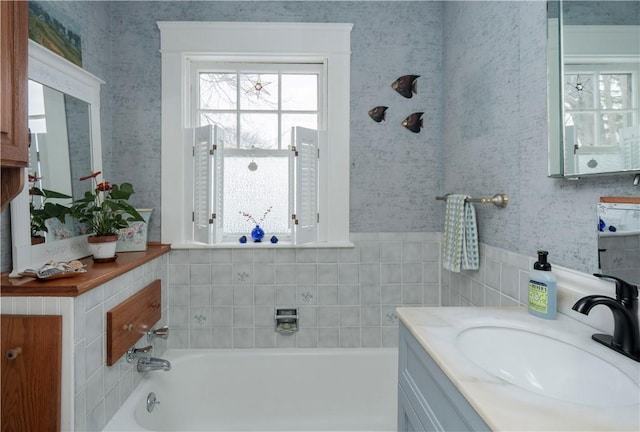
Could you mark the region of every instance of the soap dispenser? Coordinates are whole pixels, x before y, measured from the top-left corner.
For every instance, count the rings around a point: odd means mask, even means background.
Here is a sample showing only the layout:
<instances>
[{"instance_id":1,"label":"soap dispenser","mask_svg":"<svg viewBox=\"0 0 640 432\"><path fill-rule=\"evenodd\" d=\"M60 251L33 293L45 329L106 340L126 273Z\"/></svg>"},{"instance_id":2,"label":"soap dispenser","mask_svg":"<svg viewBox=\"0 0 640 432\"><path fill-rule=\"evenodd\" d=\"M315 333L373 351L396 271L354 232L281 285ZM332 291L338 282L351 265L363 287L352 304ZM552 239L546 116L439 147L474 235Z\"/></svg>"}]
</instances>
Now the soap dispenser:
<instances>
[{"instance_id":1,"label":"soap dispenser","mask_svg":"<svg viewBox=\"0 0 640 432\"><path fill-rule=\"evenodd\" d=\"M528 289L528 312L534 315L546 319L556 319L557 315L557 281L551 270L551 265L548 261L548 252L540 250L538 253L538 260L534 264L533 269L530 274Z\"/></svg>"}]
</instances>

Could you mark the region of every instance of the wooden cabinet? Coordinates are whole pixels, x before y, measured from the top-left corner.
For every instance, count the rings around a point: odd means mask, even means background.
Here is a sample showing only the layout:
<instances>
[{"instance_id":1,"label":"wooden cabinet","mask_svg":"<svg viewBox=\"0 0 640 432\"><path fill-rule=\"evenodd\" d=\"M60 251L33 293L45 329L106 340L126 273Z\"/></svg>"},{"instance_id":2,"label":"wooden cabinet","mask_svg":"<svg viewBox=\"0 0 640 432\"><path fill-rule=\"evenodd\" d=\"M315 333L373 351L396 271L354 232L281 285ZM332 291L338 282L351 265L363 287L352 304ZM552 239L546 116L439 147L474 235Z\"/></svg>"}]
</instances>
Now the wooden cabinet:
<instances>
[{"instance_id":1,"label":"wooden cabinet","mask_svg":"<svg viewBox=\"0 0 640 432\"><path fill-rule=\"evenodd\" d=\"M0 101L0 119L1 147L0 156L2 169L1 174L1 203L2 209L21 191L24 185L24 176L23 169L28 166L28 48L28 1L0 1Z\"/></svg>"},{"instance_id":2,"label":"wooden cabinet","mask_svg":"<svg viewBox=\"0 0 640 432\"><path fill-rule=\"evenodd\" d=\"M17 431L60 431L61 406L62 316L1 315L0 319L1 335L1 396L2 400L1 413L2 432Z\"/></svg>"},{"instance_id":3,"label":"wooden cabinet","mask_svg":"<svg viewBox=\"0 0 640 432\"><path fill-rule=\"evenodd\" d=\"M400 324L399 357L398 424L398 431L490 431L490 429L474 409L404 325Z\"/></svg>"}]
</instances>

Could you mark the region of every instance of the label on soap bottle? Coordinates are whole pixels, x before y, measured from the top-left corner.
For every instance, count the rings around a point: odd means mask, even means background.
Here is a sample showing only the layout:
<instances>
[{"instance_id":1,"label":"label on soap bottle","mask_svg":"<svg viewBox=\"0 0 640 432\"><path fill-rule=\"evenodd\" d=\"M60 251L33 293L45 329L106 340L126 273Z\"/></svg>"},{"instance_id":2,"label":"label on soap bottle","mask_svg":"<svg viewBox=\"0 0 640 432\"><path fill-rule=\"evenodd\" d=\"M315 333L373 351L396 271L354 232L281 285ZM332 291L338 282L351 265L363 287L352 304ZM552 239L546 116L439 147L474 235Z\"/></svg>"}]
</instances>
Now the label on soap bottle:
<instances>
[{"instance_id":1,"label":"label on soap bottle","mask_svg":"<svg viewBox=\"0 0 640 432\"><path fill-rule=\"evenodd\" d=\"M547 314L548 310L548 288L546 284L534 281L529 281L529 308L535 311L543 314Z\"/></svg>"}]
</instances>

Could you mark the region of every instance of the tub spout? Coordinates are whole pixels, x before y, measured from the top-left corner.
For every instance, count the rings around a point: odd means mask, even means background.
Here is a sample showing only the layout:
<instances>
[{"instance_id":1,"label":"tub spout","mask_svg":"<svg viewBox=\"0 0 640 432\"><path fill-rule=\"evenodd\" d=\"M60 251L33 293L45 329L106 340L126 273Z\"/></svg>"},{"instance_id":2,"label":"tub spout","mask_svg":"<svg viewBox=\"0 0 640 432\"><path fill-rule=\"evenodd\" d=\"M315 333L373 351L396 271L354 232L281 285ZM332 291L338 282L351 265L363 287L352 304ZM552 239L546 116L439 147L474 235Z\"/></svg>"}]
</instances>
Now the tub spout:
<instances>
[{"instance_id":1,"label":"tub spout","mask_svg":"<svg viewBox=\"0 0 640 432\"><path fill-rule=\"evenodd\" d=\"M137 371L142 373L143 372L154 371L158 370L169 371L171 368L171 364L168 360L157 358L152 357L148 359L139 359L137 363Z\"/></svg>"},{"instance_id":2,"label":"tub spout","mask_svg":"<svg viewBox=\"0 0 640 432\"><path fill-rule=\"evenodd\" d=\"M613 336L601 334L595 334L591 337L596 341L622 354L640 362L640 327L638 317L638 287L615 277L596 274L595 276L612 280L616 283L616 298L599 295L592 295L581 298L573 305L572 309L587 316L594 306L599 305L607 306L612 311L614 319L614 327Z\"/></svg>"}]
</instances>

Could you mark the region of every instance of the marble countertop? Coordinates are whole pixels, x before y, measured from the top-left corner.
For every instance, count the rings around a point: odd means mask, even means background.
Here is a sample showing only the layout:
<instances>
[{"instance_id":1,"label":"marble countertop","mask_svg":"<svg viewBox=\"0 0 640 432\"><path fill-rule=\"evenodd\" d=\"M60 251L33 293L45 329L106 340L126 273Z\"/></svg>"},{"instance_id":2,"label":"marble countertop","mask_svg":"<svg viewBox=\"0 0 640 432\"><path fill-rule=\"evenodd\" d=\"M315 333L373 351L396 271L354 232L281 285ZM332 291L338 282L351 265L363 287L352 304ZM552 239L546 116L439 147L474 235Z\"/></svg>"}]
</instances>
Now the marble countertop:
<instances>
[{"instance_id":1,"label":"marble countertop","mask_svg":"<svg viewBox=\"0 0 640 432\"><path fill-rule=\"evenodd\" d=\"M456 335L464 328L479 326L503 326L538 332L545 335L558 338L586 350L615 365L634 381L640 384L640 363L626 357L593 341L591 337L597 330L561 314L557 320L546 320L530 315L525 308L417 307L402 307L397 310L401 320L448 377L493 431L605 431L640 430L640 404L621 406L591 406L568 402L543 396L508 383L483 370L462 354L455 346ZM549 367L554 367L553 359L549 358Z\"/></svg>"}]
</instances>

